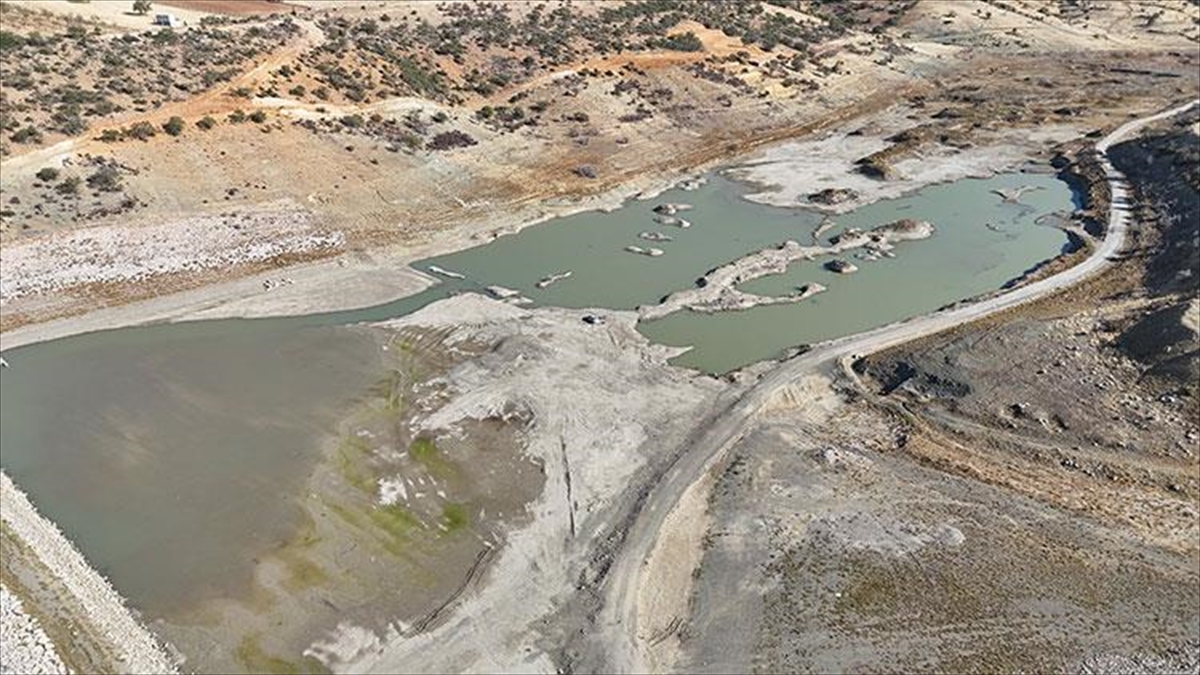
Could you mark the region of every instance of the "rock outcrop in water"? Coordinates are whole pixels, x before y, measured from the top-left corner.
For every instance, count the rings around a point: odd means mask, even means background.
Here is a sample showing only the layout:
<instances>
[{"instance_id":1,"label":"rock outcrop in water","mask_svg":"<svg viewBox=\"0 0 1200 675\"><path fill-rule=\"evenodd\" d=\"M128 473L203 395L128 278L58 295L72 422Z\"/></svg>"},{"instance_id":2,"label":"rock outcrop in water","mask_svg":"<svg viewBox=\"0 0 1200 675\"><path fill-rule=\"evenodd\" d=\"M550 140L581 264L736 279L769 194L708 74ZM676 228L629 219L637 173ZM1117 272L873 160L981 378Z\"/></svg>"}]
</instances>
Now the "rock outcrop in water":
<instances>
[{"instance_id":1,"label":"rock outcrop in water","mask_svg":"<svg viewBox=\"0 0 1200 675\"><path fill-rule=\"evenodd\" d=\"M571 271L566 271L548 275L536 283L537 288L542 289L549 287L551 285L568 278L573 275Z\"/></svg>"},{"instance_id":2,"label":"rock outcrop in water","mask_svg":"<svg viewBox=\"0 0 1200 675\"><path fill-rule=\"evenodd\" d=\"M682 309L705 312L712 312L745 309L760 305L799 301L826 289L816 284L808 284L809 291L778 297L752 295L738 290L736 286L761 277L784 273L791 262L838 254L852 249L863 249L873 255L890 255L895 242L922 239L932 236L934 229L931 223L909 219L903 219L866 231L851 228L832 238L830 246L805 246L791 240L786 241L778 246L752 253L708 272L696 282L696 287L670 294L660 304L638 307L640 320L661 318Z\"/></svg>"},{"instance_id":3,"label":"rock outcrop in water","mask_svg":"<svg viewBox=\"0 0 1200 675\"><path fill-rule=\"evenodd\" d=\"M693 209L692 205L684 203L665 203L654 206L653 210L656 214L671 216L676 215L678 212Z\"/></svg>"},{"instance_id":4,"label":"rock outcrop in water","mask_svg":"<svg viewBox=\"0 0 1200 675\"><path fill-rule=\"evenodd\" d=\"M488 286L486 290L494 297L501 300L511 298L520 295L520 292L517 290L497 285L491 285L493 286Z\"/></svg>"},{"instance_id":5,"label":"rock outcrop in water","mask_svg":"<svg viewBox=\"0 0 1200 675\"><path fill-rule=\"evenodd\" d=\"M650 231L645 231L638 234L638 237L643 240L659 242L671 241L672 237L663 233Z\"/></svg>"},{"instance_id":6,"label":"rock outcrop in water","mask_svg":"<svg viewBox=\"0 0 1200 675\"><path fill-rule=\"evenodd\" d=\"M858 194L856 190L845 188L828 188L817 192L807 195L807 201L811 203L826 205L834 205L843 203L858 198Z\"/></svg>"},{"instance_id":7,"label":"rock outcrop in water","mask_svg":"<svg viewBox=\"0 0 1200 675\"><path fill-rule=\"evenodd\" d=\"M840 274L850 274L858 271L858 267L843 259L835 259L824 263L824 268L832 272Z\"/></svg>"},{"instance_id":8,"label":"rock outcrop in water","mask_svg":"<svg viewBox=\"0 0 1200 675\"><path fill-rule=\"evenodd\" d=\"M689 228L692 224L687 220L671 216L660 215L655 217L655 222L667 226L678 227L682 229Z\"/></svg>"}]
</instances>

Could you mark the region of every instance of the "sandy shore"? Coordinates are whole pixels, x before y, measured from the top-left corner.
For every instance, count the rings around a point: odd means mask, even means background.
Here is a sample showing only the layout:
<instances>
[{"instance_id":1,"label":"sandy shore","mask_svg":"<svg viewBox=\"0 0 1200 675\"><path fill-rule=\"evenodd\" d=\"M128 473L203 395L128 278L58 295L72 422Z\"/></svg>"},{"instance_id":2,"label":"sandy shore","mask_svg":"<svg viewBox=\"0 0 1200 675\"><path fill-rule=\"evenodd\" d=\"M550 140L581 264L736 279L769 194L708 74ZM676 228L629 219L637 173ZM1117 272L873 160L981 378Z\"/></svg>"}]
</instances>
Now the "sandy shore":
<instances>
[{"instance_id":1,"label":"sandy shore","mask_svg":"<svg viewBox=\"0 0 1200 675\"><path fill-rule=\"evenodd\" d=\"M153 634L140 624L126 606L122 598L106 579L93 569L75 547L54 524L40 515L22 491L18 489L4 472L0 471L0 520L37 556L47 569L55 571L58 579L77 601L98 634L104 637L123 670L133 673L174 673L175 665Z\"/></svg>"}]
</instances>

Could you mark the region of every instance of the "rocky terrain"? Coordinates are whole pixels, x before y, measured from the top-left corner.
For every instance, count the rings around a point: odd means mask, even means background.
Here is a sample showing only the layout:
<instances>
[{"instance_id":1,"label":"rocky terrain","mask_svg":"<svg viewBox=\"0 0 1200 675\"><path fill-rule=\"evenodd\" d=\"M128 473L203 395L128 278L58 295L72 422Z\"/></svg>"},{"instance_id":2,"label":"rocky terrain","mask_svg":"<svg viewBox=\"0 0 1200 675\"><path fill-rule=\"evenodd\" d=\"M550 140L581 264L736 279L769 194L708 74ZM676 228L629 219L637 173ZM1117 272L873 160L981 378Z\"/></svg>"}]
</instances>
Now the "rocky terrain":
<instances>
[{"instance_id":1,"label":"rocky terrain","mask_svg":"<svg viewBox=\"0 0 1200 675\"><path fill-rule=\"evenodd\" d=\"M0 673L16 675L66 675L68 671L60 659L52 642L34 618L25 612L20 600L0 585L0 644L4 645L0 663Z\"/></svg>"},{"instance_id":2,"label":"rocky terrain","mask_svg":"<svg viewBox=\"0 0 1200 675\"><path fill-rule=\"evenodd\" d=\"M1128 170L1137 195L1137 211L1147 224L1117 269L1016 317L877 357L864 365L888 399L895 399L938 432L989 446L1052 481L1077 485L1069 494L1031 481L1013 482L1014 489L1035 491L1050 500L1123 522L1155 542L1188 552L1200 535L1196 525L1197 475L1200 401L1195 387L1200 348L1195 299L1200 262L1195 233L1200 210L1197 188L1194 111L1141 139L1116 146L1112 152L1117 167ZM1130 496L1128 500L1112 500L1105 495L1115 489ZM1175 153L1149 150L1174 143ZM1170 169L1147 172L1160 162Z\"/></svg>"},{"instance_id":3,"label":"rocky terrain","mask_svg":"<svg viewBox=\"0 0 1200 675\"><path fill-rule=\"evenodd\" d=\"M1193 219L1147 218L1109 270L1063 293L864 358L854 356L778 388L712 469L678 500L648 561L637 604L637 636L649 669L715 673L743 669L808 672L916 670L943 671L1193 672L1200 657L1200 548L1196 398L1188 371L1196 354L1194 291L1155 286L1150 279L1190 280ZM1145 169L1163 161L1157 180L1134 179L1134 213L1164 212L1164 197L1184 214L1195 213L1194 166L1187 160L1196 142L1194 109L1111 149L1123 169L1137 156ZM1182 266L1167 270L1155 263L1166 253ZM1178 152L1146 154L1144 148L1165 146ZM1154 370L1159 361L1176 362L1164 372Z\"/></svg>"},{"instance_id":4,"label":"rocky terrain","mask_svg":"<svg viewBox=\"0 0 1200 675\"><path fill-rule=\"evenodd\" d=\"M765 672L914 671L951 672L1087 671L1084 663L1140 662L1159 666L1142 672L1185 672L1199 650L1195 558L1127 537L1123 527L1095 522L1087 515L1014 494L1014 486L980 480L980 474L953 470L947 459L922 452L914 431L904 421L849 390L826 384L823 397L792 406L784 399L739 443L719 470L706 505L710 524L703 530L703 556L687 606L656 644L660 652L677 642L673 670L717 673L749 667Z\"/></svg>"}]
</instances>

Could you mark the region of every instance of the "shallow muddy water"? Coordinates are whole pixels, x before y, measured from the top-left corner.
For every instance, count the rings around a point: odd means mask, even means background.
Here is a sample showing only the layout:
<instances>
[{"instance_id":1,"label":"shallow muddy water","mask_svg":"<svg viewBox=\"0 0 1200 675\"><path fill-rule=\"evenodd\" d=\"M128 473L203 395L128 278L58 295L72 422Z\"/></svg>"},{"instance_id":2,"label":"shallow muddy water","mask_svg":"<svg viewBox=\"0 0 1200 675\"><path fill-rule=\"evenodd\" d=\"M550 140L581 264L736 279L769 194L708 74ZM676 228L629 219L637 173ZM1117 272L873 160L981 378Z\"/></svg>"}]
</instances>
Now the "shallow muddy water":
<instances>
[{"instance_id":1,"label":"shallow muddy water","mask_svg":"<svg viewBox=\"0 0 1200 675\"><path fill-rule=\"evenodd\" d=\"M252 566L246 564L263 546L286 538L298 522L292 499L319 454L321 435L376 375L379 349L374 338L361 329L320 327L286 333L214 330L212 326L196 326L194 333L175 330L114 331L48 343L19 353L19 366L4 371L0 401L0 437L4 468L33 498L39 509L71 537L95 566L138 607L163 615L209 594L235 594L248 583Z\"/></svg>"},{"instance_id":2,"label":"shallow muddy water","mask_svg":"<svg viewBox=\"0 0 1200 675\"><path fill-rule=\"evenodd\" d=\"M822 235L822 239L847 227L870 228L902 217L930 221L937 229L930 239L899 243L895 257L863 262L852 254L841 256L859 268L854 274L839 274L823 269L829 257L791 265L786 274L761 278L740 286L744 291L762 295L783 295L808 282L818 282L829 289L801 303L759 307L744 311L715 314L683 312L641 326L642 332L655 342L695 348L675 360L676 364L719 373L774 356L786 348L852 334L931 311L953 302L996 289L1057 252L1067 243L1063 231L1034 223L1042 214L1074 211L1071 191L1053 176L1012 174L985 180L968 180L931 187L913 196L867 206L833 220L838 225ZM1007 204L991 190L1021 187L1040 187L1024 194L1018 204Z\"/></svg>"},{"instance_id":3,"label":"shallow muddy water","mask_svg":"<svg viewBox=\"0 0 1200 675\"><path fill-rule=\"evenodd\" d=\"M498 285L516 289L539 305L631 309L691 285L710 268L791 238L808 245L823 216L800 209L780 209L741 201L743 187L714 175L700 191L672 190L651 201L633 201L616 212L580 214L530 228L477 248L417 263L423 271L434 265L466 275L400 301L367 309L282 319L234 320L139 327L73 337L4 352L12 367L0 371L0 464L133 604L152 618L170 618L207 599L232 595L252 577L255 556L293 535L301 514L295 500L321 455L322 442L383 374L377 335L345 325L401 316L451 294ZM843 276L824 270L821 260L793 265L786 274L747 283L743 291L780 296L805 283L818 282L830 290L804 302L708 316L684 311L641 327L652 341L695 347L676 362L718 374L776 354L788 347L857 332L991 290L1058 252L1067 240L1063 232L1034 223L1041 215L1075 208L1069 186L1046 174L1010 174L984 180L964 180L836 217L822 240L849 226L869 228L903 218L928 219L938 228L930 239L898 244L895 259L864 261L845 255L861 271ZM693 223L687 229L655 224L652 206L669 201L695 206L676 215ZM1013 205L991 190L1036 185ZM661 257L638 256L622 250L629 245L663 249ZM542 289L536 286L542 277L569 270L572 276ZM645 241L640 232L663 232L671 241Z\"/></svg>"}]
</instances>

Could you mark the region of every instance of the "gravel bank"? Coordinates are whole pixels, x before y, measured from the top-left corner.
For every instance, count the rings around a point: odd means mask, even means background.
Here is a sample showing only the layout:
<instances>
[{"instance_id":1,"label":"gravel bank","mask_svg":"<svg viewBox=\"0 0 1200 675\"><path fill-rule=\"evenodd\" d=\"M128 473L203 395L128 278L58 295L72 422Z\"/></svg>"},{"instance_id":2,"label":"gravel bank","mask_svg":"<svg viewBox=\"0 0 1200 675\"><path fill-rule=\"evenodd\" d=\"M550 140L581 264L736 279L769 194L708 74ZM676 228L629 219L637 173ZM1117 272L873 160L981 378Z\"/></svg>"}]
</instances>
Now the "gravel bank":
<instances>
[{"instance_id":1,"label":"gravel bank","mask_svg":"<svg viewBox=\"0 0 1200 675\"><path fill-rule=\"evenodd\" d=\"M0 674L57 675L69 672L56 651L52 643L35 618L26 613L19 598L9 592L4 586L0 585Z\"/></svg>"},{"instance_id":2,"label":"gravel bank","mask_svg":"<svg viewBox=\"0 0 1200 675\"><path fill-rule=\"evenodd\" d=\"M7 527L38 556L48 569L55 570L61 582L76 599L99 633L108 640L126 672L137 673L175 673L175 665L153 635L137 621L125 605L123 600L106 579L96 572L57 527L39 514L23 492L18 489L6 474L0 471L0 518Z\"/></svg>"},{"instance_id":3,"label":"gravel bank","mask_svg":"<svg viewBox=\"0 0 1200 675\"><path fill-rule=\"evenodd\" d=\"M275 212L251 212L196 216L137 227L110 225L60 233L5 247L3 269L0 273L0 303L31 295L50 293L88 284L140 282L163 275L214 269L274 259L286 255L341 248L345 237L339 232L322 232L314 229L309 214L299 209Z\"/></svg>"}]
</instances>

